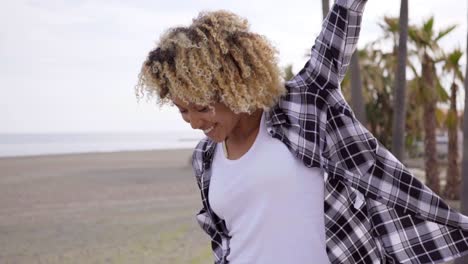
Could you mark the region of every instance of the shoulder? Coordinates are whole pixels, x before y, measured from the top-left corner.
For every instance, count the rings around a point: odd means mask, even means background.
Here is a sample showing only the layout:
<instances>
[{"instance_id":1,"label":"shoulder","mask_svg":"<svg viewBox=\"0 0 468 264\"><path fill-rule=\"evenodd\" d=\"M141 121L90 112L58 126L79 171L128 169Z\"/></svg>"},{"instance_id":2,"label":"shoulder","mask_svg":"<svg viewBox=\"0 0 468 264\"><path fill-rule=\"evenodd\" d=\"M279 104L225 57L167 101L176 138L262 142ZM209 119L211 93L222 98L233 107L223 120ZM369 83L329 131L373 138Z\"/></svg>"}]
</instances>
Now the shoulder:
<instances>
[{"instance_id":1,"label":"shoulder","mask_svg":"<svg viewBox=\"0 0 468 264\"><path fill-rule=\"evenodd\" d=\"M304 81L300 81L300 76L299 79L288 81L285 84L287 92L285 95L281 97L277 105L277 107L272 109L275 113L274 118L277 114L277 112L281 112L293 123L300 125L299 122L303 125L308 121L313 121L322 115L321 113L326 111L327 108L330 103L330 97L340 88L334 88L324 89L314 83L308 83Z\"/></svg>"}]
</instances>

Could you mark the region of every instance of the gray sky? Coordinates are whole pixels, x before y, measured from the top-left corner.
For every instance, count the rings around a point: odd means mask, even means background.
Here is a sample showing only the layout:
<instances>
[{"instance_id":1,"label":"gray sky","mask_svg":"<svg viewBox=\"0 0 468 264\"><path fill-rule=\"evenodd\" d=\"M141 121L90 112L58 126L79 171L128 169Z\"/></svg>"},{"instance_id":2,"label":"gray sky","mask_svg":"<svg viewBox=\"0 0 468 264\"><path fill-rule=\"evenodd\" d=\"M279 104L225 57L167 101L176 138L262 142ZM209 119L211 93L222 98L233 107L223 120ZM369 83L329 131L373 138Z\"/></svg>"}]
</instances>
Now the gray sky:
<instances>
[{"instance_id":1,"label":"gray sky","mask_svg":"<svg viewBox=\"0 0 468 264\"><path fill-rule=\"evenodd\" d=\"M133 90L141 64L149 50L154 46L160 34L169 27L188 24L202 10L227 9L247 18L253 30L267 36L280 52L280 65L293 63L295 72L299 70L306 61L304 55L312 44L320 29L321 17L321 1L290 0L279 2L263 0L256 1L248 0L228 1L224 0L162 1L83 1L79 0L59 1L38 0L32 1L1 1L0 18L0 133L24 132L29 133L42 132L153 131L190 130L190 126L183 122L175 109L169 107L160 109L153 103L136 102ZM431 15L435 15L435 25L437 29L458 23L458 28L441 43L447 51L458 46L464 50L466 43L466 1L456 0L410 0L410 23L419 23ZM369 0L364 16L360 45L376 39L381 34L376 22L386 15L399 15L399 1Z\"/></svg>"}]
</instances>

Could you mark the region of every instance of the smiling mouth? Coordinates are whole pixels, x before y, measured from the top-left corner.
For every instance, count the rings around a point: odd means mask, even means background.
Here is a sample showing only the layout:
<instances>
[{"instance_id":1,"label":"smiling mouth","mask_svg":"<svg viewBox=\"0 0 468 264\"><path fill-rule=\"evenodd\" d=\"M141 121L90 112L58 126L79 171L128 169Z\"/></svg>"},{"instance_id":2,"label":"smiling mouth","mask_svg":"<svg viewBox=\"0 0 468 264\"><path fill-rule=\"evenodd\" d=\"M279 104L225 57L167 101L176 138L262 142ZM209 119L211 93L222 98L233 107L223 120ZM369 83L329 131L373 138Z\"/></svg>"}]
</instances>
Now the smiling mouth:
<instances>
[{"instance_id":1,"label":"smiling mouth","mask_svg":"<svg viewBox=\"0 0 468 264\"><path fill-rule=\"evenodd\" d=\"M214 126L211 127L202 131L206 134L207 134L213 130L214 128Z\"/></svg>"}]
</instances>

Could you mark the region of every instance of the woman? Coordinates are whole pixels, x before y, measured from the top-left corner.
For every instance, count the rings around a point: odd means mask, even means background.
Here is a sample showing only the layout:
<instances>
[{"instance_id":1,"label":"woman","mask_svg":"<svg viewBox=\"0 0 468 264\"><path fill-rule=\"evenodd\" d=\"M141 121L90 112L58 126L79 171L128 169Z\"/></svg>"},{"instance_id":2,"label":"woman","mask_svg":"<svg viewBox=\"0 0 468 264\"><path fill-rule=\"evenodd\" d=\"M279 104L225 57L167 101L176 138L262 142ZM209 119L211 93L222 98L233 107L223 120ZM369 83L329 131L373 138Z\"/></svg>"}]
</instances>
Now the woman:
<instances>
[{"instance_id":1,"label":"woman","mask_svg":"<svg viewBox=\"0 0 468 264\"><path fill-rule=\"evenodd\" d=\"M292 80L282 84L276 60L276 52L264 37L249 31L247 22L233 14L225 11L203 13L188 27L180 27L169 30L144 62L136 90L138 96L155 96L163 103L172 103L178 107L184 120L194 128L203 130L207 137L198 144L193 154L193 167L201 194L203 207L197 216L200 226L211 236L215 263L432 263L448 260L466 253L468 249L468 218L455 211L418 180L359 123L341 94L340 85L357 42L365 0L337 0L324 22L322 30L315 42L310 59L301 71Z\"/></svg>"}]
</instances>

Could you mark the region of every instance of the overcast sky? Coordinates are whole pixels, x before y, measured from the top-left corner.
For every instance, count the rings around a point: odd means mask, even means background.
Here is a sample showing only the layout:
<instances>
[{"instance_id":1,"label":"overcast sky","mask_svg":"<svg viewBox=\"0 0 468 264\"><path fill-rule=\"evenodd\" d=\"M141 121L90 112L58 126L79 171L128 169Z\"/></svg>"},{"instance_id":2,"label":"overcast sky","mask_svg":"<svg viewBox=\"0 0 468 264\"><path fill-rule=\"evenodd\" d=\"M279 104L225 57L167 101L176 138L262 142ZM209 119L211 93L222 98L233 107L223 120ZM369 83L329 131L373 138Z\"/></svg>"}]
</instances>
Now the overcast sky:
<instances>
[{"instance_id":1,"label":"overcast sky","mask_svg":"<svg viewBox=\"0 0 468 264\"><path fill-rule=\"evenodd\" d=\"M105 132L190 130L189 126L182 121L175 108L159 109L153 102L137 104L133 90L141 64L163 31L169 27L188 24L202 10L227 9L247 18L253 30L267 36L280 52L280 65L293 63L295 72L299 70L305 62L304 55L312 44L320 29L321 17L321 1L290 0L286 1L257 0L244 0L136 1L83 1L79 0L59 1L38 0L34 1L1 1L0 15L0 133L73 132ZM419 23L431 15L435 15L435 25L437 29L458 23L458 27L442 44L446 51L458 46L465 50L466 42L466 22L467 6L464 0L411 0L409 10L410 23ZM364 15L360 46L377 38L381 33L376 23L385 15L399 15L399 1L369 0Z\"/></svg>"}]
</instances>

